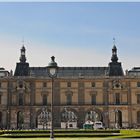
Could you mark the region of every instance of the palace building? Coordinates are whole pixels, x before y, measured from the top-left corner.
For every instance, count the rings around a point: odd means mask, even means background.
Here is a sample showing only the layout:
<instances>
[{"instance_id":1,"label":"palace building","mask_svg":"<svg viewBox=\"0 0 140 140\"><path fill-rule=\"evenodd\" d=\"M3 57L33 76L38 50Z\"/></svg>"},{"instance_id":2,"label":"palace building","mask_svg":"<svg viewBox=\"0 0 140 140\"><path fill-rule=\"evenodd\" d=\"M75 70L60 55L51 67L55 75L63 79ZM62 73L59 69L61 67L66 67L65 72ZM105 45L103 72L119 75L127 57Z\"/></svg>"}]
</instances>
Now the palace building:
<instances>
[{"instance_id":1,"label":"palace building","mask_svg":"<svg viewBox=\"0 0 140 140\"><path fill-rule=\"evenodd\" d=\"M121 62L118 62L117 49L115 44L112 49L112 56L108 66L104 67L59 67L57 76L54 80L53 95L53 106L54 110L53 113L54 115L53 120L54 128L83 128L83 124L88 121L89 122L102 122L105 128L136 128L140 127L140 67L135 67L124 74ZM47 64L43 67L31 67L26 60L25 52L26 52L24 45L21 50L20 62L17 63L14 74L5 70L4 68L0 68L0 128L5 129L49 129L51 126L51 106L52 84L52 80L48 75L47 68Z\"/></svg>"}]
</instances>

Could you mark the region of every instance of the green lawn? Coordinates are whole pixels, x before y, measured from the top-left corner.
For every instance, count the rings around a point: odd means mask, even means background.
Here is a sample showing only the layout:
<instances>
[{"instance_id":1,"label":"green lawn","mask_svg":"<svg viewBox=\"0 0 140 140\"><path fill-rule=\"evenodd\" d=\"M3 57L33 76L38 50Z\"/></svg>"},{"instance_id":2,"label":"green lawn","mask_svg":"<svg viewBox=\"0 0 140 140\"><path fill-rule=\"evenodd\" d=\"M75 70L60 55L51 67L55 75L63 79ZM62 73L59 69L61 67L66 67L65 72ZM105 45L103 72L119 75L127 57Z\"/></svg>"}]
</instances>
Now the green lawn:
<instances>
[{"instance_id":1,"label":"green lawn","mask_svg":"<svg viewBox=\"0 0 140 140\"><path fill-rule=\"evenodd\" d=\"M56 137L55 140L107 140L111 139L109 140L115 139L113 140L118 139L116 140L124 138L126 139L131 138L140 138L140 129L138 130L120 130L120 135L116 136L112 136L110 135L106 137L104 136L106 135L102 134L103 137L101 138L100 136L88 137L88 135L87 133L87 137L78 137L80 138L76 137L74 138L66 137L67 138L61 137L63 138ZM0 137L0 140L13 140L17 139L22 140L50 140L50 138L48 137L40 138L42 137L38 138L8 138ZM75 135L77 134L72 134ZM9 135L11 135L10 133ZM89 134L90 136L90 133ZM65 134L64 135L65 137Z\"/></svg>"},{"instance_id":2,"label":"green lawn","mask_svg":"<svg viewBox=\"0 0 140 140\"><path fill-rule=\"evenodd\" d=\"M104 139L108 140L108 138L55 138L55 140L82 140L80 139L85 140L106 140ZM0 140L13 140L17 139L22 140L50 140L50 138L0 138Z\"/></svg>"}]
</instances>

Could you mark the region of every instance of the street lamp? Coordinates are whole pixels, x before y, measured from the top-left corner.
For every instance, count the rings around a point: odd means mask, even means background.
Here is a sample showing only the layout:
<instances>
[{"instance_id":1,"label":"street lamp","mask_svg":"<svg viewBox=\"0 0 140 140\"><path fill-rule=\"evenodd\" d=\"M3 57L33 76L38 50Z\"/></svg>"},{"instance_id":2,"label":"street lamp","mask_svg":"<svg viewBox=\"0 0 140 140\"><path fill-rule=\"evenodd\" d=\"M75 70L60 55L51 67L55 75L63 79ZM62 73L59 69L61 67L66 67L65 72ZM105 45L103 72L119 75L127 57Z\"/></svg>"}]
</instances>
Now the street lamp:
<instances>
[{"instance_id":1,"label":"street lamp","mask_svg":"<svg viewBox=\"0 0 140 140\"><path fill-rule=\"evenodd\" d=\"M54 78L58 77L57 76L57 72L58 68L56 61L55 63L55 58L53 55L51 58L51 61L48 65L47 69L49 77L52 79L52 89L51 104L51 123L50 138L52 140L54 140L53 123L53 91L54 93L53 89L54 85L53 86L54 82Z\"/></svg>"}]
</instances>

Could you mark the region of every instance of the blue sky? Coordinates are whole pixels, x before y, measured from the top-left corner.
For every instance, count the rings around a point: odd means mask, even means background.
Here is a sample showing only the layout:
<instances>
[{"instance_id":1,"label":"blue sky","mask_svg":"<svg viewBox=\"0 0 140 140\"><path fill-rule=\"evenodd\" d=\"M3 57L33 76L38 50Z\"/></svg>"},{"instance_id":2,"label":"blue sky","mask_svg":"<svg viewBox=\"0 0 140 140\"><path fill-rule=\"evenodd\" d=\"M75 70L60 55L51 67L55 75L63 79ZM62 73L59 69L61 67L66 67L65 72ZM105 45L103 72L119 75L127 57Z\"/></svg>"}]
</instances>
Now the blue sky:
<instances>
[{"instance_id":1,"label":"blue sky","mask_svg":"<svg viewBox=\"0 0 140 140\"><path fill-rule=\"evenodd\" d=\"M118 56L123 65L124 70L126 69L130 69L135 66L140 66L140 62L138 61L140 58L139 51L140 53L140 3L138 2L133 3L125 2L51 2L18 2L8 2L4 3L0 2L0 50L1 48L0 57L0 66L4 67L8 70L13 69L14 71L16 63L19 61L20 49L22 45L22 41L24 37L24 44L27 50L26 52L27 60L30 64L30 66L47 66L51 56L54 55L59 66L107 66L110 61L111 55L111 51L113 44L113 36L116 40L116 45L118 49Z\"/></svg>"}]
</instances>

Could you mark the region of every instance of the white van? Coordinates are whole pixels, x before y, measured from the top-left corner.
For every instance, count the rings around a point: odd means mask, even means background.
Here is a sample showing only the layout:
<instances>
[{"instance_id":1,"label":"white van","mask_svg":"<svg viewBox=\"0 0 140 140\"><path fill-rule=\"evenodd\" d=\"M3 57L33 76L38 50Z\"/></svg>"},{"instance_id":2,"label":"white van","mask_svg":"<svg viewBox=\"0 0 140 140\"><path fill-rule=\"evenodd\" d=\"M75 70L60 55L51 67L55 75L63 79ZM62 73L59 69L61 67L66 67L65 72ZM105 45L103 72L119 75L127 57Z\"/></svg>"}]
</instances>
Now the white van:
<instances>
[{"instance_id":1,"label":"white van","mask_svg":"<svg viewBox=\"0 0 140 140\"><path fill-rule=\"evenodd\" d=\"M101 121L97 121L93 123L93 128L96 129L103 129L103 123Z\"/></svg>"}]
</instances>

